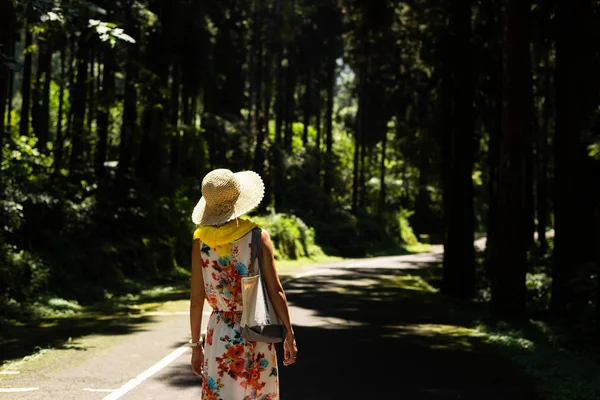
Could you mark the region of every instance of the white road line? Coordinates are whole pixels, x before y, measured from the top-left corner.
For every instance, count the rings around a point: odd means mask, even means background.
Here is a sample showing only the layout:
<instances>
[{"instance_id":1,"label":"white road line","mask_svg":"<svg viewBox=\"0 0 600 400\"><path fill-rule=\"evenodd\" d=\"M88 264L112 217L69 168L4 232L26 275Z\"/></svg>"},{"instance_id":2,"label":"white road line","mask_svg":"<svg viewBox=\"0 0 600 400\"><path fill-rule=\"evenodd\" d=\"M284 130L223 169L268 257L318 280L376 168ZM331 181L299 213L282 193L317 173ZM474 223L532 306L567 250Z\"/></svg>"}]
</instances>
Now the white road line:
<instances>
[{"instance_id":1,"label":"white road line","mask_svg":"<svg viewBox=\"0 0 600 400\"><path fill-rule=\"evenodd\" d=\"M39 390L39 387L33 387L29 388L0 388L0 393L4 393L21 392L26 392Z\"/></svg>"},{"instance_id":2,"label":"white road line","mask_svg":"<svg viewBox=\"0 0 600 400\"><path fill-rule=\"evenodd\" d=\"M189 350L189 346L187 344L178 348L151 367L133 379L129 381L124 385L107 396L102 399L105 400L115 400L120 398L128 392L138 386L145 380L153 375L168 365L183 354Z\"/></svg>"},{"instance_id":3,"label":"white road line","mask_svg":"<svg viewBox=\"0 0 600 400\"><path fill-rule=\"evenodd\" d=\"M15 375L20 374L20 371L14 371L8 370L6 371L0 371L0 375Z\"/></svg>"}]
</instances>

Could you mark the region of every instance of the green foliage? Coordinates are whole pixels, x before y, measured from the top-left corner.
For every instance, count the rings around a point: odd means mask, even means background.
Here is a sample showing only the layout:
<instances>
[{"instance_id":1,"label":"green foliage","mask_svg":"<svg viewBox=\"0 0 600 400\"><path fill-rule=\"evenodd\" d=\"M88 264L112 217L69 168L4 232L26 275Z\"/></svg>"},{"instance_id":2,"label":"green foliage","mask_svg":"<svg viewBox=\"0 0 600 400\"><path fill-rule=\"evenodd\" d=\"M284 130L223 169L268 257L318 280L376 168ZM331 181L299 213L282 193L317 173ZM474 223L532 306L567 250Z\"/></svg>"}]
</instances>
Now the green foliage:
<instances>
[{"instance_id":1,"label":"green foliage","mask_svg":"<svg viewBox=\"0 0 600 400\"><path fill-rule=\"evenodd\" d=\"M530 304L530 308L532 312L538 312L547 310L550 303L551 288L552 278L546 273L541 271L536 273L526 273L526 284L528 295L528 300Z\"/></svg>"},{"instance_id":2,"label":"green foliage","mask_svg":"<svg viewBox=\"0 0 600 400\"><path fill-rule=\"evenodd\" d=\"M19 301L30 300L35 298L46 290L50 275L50 267L46 265L42 258L28 251L20 250L15 246L10 244L0 243L0 254L0 285L3 301L6 302L10 299L13 298Z\"/></svg>"},{"instance_id":3,"label":"green foliage","mask_svg":"<svg viewBox=\"0 0 600 400\"><path fill-rule=\"evenodd\" d=\"M589 151L589 155L594 158L600 160L600 142L599 142L597 143L596 143L589 145L588 149Z\"/></svg>"},{"instance_id":4,"label":"green foliage","mask_svg":"<svg viewBox=\"0 0 600 400\"><path fill-rule=\"evenodd\" d=\"M116 46L117 40L125 41L131 43L136 43L135 39L125 33L123 29L118 27L117 24L109 22L104 22L99 20L89 19L89 27L94 28L99 36L101 41L108 41L112 47Z\"/></svg>"},{"instance_id":5,"label":"green foliage","mask_svg":"<svg viewBox=\"0 0 600 400\"><path fill-rule=\"evenodd\" d=\"M395 214L398 222L398 227L403 244L404 243L408 245L414 245L418 244L418 240L410 224L409 219L414 213L413 211L403 209Z\"/></svg>"},{"instance_id":6,"label":"green foliage","mask_svg":"<svg viewBox=\"0 0 600 400\"><path fill-rule=\"evenodd\" d=\"M274 245L275 255L276 259L289 259L294 260L301 257L307 257L311 258L323 255L322 250L315 243L315 232L314 228L308 226L299 218L293 215L278 213L274 213L264 216L253 216L250 219L266 230L269 234Z\"/></svg>"}]
</instances>

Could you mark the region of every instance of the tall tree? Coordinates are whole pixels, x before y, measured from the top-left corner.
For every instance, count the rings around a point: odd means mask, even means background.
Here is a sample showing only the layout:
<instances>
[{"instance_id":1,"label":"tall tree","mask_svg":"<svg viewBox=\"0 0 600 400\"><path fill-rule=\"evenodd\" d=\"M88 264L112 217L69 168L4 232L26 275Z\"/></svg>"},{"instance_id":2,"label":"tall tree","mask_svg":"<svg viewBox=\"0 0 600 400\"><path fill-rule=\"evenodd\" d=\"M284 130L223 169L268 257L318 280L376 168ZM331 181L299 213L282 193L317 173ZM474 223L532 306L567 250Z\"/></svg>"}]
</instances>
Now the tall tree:
<instances>
[{"instance_id":1,"label":"tall tree","mask_svg":"<svg viewBox=\"0 0 600 400\"><path fill-rule=\"evenodd\" d=\"M136 84L139 76L139 47L134 45L128 47L127 52L129 56L125 68L125 84L124 101L119 154L119 160L117 174L117 186L121 187L124 178L129 173L132 166L134 150L133 148L137 127L138 109L137 111L138 91ZM128 30L136 41L141 37L140 33L141 29L131 9L132 4L129 4L126 18Z\"/></svg>"},{"instance_id":2,"label":"tall tree","mask_svg":"<svg viewBox=\"0 0 600 400\"><path fill-rule=\"evenodd\" d=\"M333 119L334 97L335 75L335 57L334 59L333 48L327 60L326 97L325 126L325 152L326 156L324 182L324 188L327 193L331 193L333 185L333 162L332 158L333 154Z\"/></svg>"},{"instance_id":3,"label":"tall tree","mask_svg":"<svg viewBox=\"0 0 600 400\"><path fill-rule=\"evenodd\" d=\"M97 174L101 179L105 177L105 172L104 164L106 160L108 147L108 136L110 120L109 118L110 110L113 104L115 95L115 75L116 63L114 50L106 45L103 50L103 62L102 87L99 96L99 103L97 113L97 130L98 140L96 144L95 155L95 170Z\"/></svg>"},{"instance_id":4,"label":"tall tree","mask_svg":"<svg viewBox=\"0 0 600 400\"><path fill-rule=\"evenodd\" d=\"M546 229L548 228L549 204L548 197L549 193L548 189L549 149L548 142L550 127L553 111L552 79L553 67L550 60L551 47L549 38L543 42L539 44L541 70L538 77L538 86L541 98L543 94L543 102L538 110L536 142L536 210L537 230L539 246L539 250L543 255L548 249L548 242L546 238Z\"/></svg>"},{"instance_id":5,"label":"tall tree","mask_svg":"<svg viewBox=\"0 0 600 400\"><path fill-rule=\"evenodd\" d=\"M72 116L71 129L72 136L71 141L72 142L70 160L70 169L72 173L82 170L84 159L84 150L87 139L87 135L85 131L85 115L87 94L88 66L88 56L90 36L90 31L84 31L79 38L77 46L76 63L76 79L73 91L70 96L72 108L71 112Z\"/></svg>"},{"instance_id":6,"label":"tall tree","mask_svg":"<svg viewBox=\"0 0 600 400\"><path fill-rule=\"evenodd\" d=\"M329 24L327 28L327 45L326 68L326 78L325 83L326 97L325 120L325 152L326 156L325 171L323 186L326 193L331 193L333 186L333 116L334 106L336 62L339 52L339 35L342 30L341 10L332 2L325 7L323 11L327 16Z\"/></svg>"},{"instance_id":7,"label":"tall tree","mask_svg":"<svg viewBox=\"0 0 600 400\"><path fill-rule=\"evenodd\" d=\"M533 112L532 95L532 81L530 57L530 35L529 31L530 11L529 1L517 0L509 0L505 12L506 29L504 44L504 103L505 103L500 151L500 163L498 167L498 182L495 242L492 258L492 310L497 318L521 318L525 311L525 281L528 226L524 217L525 203L527 153L531 136Z\"/></svg>"},{"instance_id":8,"label":"tall tree","mask_svg":"<svg viewBox=\"0 0 600 400\"><path fill-rule=\"evenodd\" d=\"M49 119L50 97L50 84L52 77L52 38L50 34L43 37L38 37L38 44L39 49L38 58L38 62L35 87L33 94L32 109L32 125L34 132L38 139L37 146L41 151L45 151L47 143L49 139Z\"/></svg>"},{"instance_id":9,"label":"tall tree","mask_svg":"<svg viewBox=\"0 0 600 400\"><path fill-rule=\"evenodd\" d=\"M24 51L25 53L22 80L22 100L20 126L20 136L26 136L29 134L30 114L31 81L32 67L32 55L33 51L32 47L33 41L33 37L30 25L33 23L34 17L33 5L30 4L27 8L27 18L25 22L25 36Z\"/></svg>"},{"instance_id":10,"label":"tall tree","mask_svg":"<svg viewBox=\"0 0 600 400\"><path fill-rule=\"evenodd\" d=\"M64 42L60 54L60 85L57 116L57 125L54 146L54 157L53 176L57 175L62 167L63 152L64 144L63 119L65 99L65 94L68 77L66 65L67 63L67 50L69 39L64 35ZM67 122L69 119L67 116Z\"/></svg>"},{"instance_id":11,"label":"tall tree","mask_svg":"<svg viewBox=\"0 0 600 400\"><path fill-rule=\"evenodd\" d=\"M454 108L449 126L448 138L445 142L447 162L445 167L447 180L444 190L444 199L446 215L446 228L444 244L444 262L443 289L445 293L462 298L468 298L474 295L475 289L474 229L473 188L472 178L475 146L472 108L474 92L471 27L472 9L472 0L461 0L452 2L450 16L451 53L447 67L453 74L445 79L452 79L452 96L454 103Z\"/></svg>"},{"instance_id":12,"label":"tall tree","mask_svg":"<svg viewBox=\"0 0 600 400\"><path fill-rule=\"evenodd\" d=\"M597 80L590 66L594 65L592 49L584 45L592 33L591 4L590 0L579 0L573 1L559 0L557 4L556 73L555 77L556 93L556 125L554 142L555 154L555 180L554 184L555 222L555 238L551 308L554 314L573 317L576 313L568 312L569 305L584 306L583 299L578 298L571 283L577 269L586 263L594 261L593 248L598 245L594 241L592 217L595 203L588 186L590 182L597 178L590 174L593 170L590 166L591 159L587 155L586 145L582 138L584 130L589 128L590 113L598 104L590 101L590 96L597 87Z\"/></svg>"},{"instance_id":13,"label":"tall tree","mask_svg":"<svg viewBox=\"0 0 600 400\"><path fill-rule=\"evenodd\" d=\"M15 31L15 22L16 18L13 3L3 0L0 4L0 149L4 149L5 131L5 116L6 104L7 98L10 102L12 99L8 97L8 84L11 77L11 72L8 63L13 57L12 53ZM2 151L0 151L0 166L2 163Z\"/></svg>"}]
</instances>

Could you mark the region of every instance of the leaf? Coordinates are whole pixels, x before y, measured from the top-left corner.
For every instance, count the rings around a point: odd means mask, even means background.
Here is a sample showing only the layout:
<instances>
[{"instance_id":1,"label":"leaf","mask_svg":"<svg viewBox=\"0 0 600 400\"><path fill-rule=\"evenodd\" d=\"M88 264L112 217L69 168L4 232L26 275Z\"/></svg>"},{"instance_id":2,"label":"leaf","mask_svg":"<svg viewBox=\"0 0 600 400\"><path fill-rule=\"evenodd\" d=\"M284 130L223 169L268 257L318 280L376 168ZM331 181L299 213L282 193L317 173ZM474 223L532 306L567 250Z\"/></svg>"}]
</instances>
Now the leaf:
<instances>
[{"instance_id":1,"label":"leaf","mask_svg":"<svg viewBox=\"0 0 600 400\"><path fill-rule=\"evenodd\" d=\"M117 39L132 43L136 43L135 39L125 33L123 29L118 27L115 23L107 22L99 21L101 20L90 19L88 22L88 26L95 29L98 34L101 41L110 41L111 46L114 47L116 43Z\"/></svg>"},{"instance_id":2,"label":"leaf","mask_svg":"<svg viewBox=\"0 0 600 400\"><path fill-rule=\"evenodd\" d=\"M56 21L62 23L64 23L64 17L63 15L53 11L50 11L40 17L41 21L45 22L48 21Z\"/></svg>"},{"instance_id":3,"label":"leaf","mask_svg":"<svg viewBox=\"0 0 600 400\"><path fill-rule=\"evenodd\" d=\"M591 144L588 148L588 154L593 158L600 160L600 142L597 143L593 144Z\"/></svg>"}]
</instances>

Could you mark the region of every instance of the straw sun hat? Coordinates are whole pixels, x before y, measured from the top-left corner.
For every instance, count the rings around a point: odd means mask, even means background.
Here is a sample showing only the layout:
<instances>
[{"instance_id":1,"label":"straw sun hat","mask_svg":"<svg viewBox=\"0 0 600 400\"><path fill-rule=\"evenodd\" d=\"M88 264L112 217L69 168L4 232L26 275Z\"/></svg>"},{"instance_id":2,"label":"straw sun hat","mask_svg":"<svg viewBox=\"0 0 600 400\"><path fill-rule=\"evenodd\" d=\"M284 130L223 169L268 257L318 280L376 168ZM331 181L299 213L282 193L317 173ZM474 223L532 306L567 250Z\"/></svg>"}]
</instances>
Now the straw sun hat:
<instances>
[{"instance_id":1,"label":"straw sun hat","mask_svg":"<svg viewBox=\"0 0 600 400\"><path fill-rule=\"evenodd\" d=\"M197 225L221 225L242 215L247 213L259 205L264 195L265 188L261 177L253 171L247 171L234 173L227 169L217 169L207 173L202 182L202 197L195 207L192 214L192 221Z\"/></svg>"}]
</instances>

